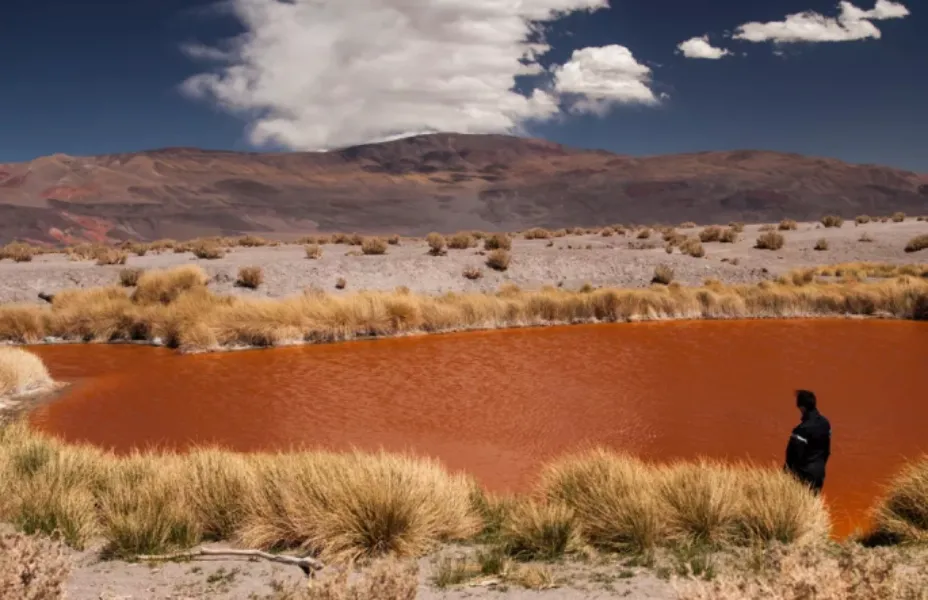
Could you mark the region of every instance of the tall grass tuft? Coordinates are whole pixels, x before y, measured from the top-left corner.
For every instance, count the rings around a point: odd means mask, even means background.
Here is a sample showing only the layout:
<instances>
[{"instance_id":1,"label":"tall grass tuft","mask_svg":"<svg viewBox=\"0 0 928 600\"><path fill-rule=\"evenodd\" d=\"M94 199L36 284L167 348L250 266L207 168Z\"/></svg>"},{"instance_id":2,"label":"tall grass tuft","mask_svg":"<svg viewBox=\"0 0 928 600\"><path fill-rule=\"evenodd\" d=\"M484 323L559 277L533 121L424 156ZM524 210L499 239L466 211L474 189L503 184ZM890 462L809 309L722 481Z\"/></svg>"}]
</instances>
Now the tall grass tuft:
<instances>
[{"instance_id":1,"label":"tall grass tuft","mask_svg":"<svg viewBox=\"0 0 928 600\"><path fill-rule=\"evenodd\" d=\"M505 553L519 560L553 560L580 549L583 545L578 523L573 510L564 504L524 500L514 504L510 508L499 535L500 543Z\"/></svg>"},{"instance_id":2,"label":"tall grass tuft","mask_svg":"<svg viewBox=\"0 0 928 600\"><path fill-rule=\"evenodd\" d=\"M502 249L503 250L511 250L512 244L511 238L506 233L495 233L488 236L484 239L484 249L487 251Z\"/></svg>"},{"instance_id":3,"label":"tall grass tuft","mask_svg":"<svg viewBox=\"0 0 928 600\"><path fill-rule=\"evenodd\" d=\"M31 262L34 256L38 253L36 249L29 245L21 242L12 242L0 248L0 260L5 259L10 259L17 263L27 262Z\"/></svg>"},{"instance_id":4,"label":"tall grass tuft","mask_svg":"<svg viewBox=\"0 0 928 600\"><path fill-rule=\"evenodd\" d=\"M928 248L928 234L924 234L915 237L910 240L905 247L905 252L911 253L923 250Z\"/></svg>"},{"instance_id":5,"label":"tall grass tuft","mask_svg":"<svg viewBox=\"0 0 928 600\"><path fill-rule=\"evenodd\" d=\"M498 249L490 252L487 257L486 264L491 268L498 271L506 271L509 267L511 260L511 254L506 250L502 249Z\"/></svg>"},{"instance_id":6,"label":"tall grass tuft","mask_svg":"<svg viewBox=\"0 0 928 600\"><path fill-rule=\"evenodd\" d=\"M236 286L252 289L257 289L264 281L263 269L259 266L244 266L239 269L236 281Z\"/></svg>"},{"instance_id":7,"label":"tall grass tuft","mask_svg":"<svg viewBox=\"0 0 928 600\"><path fill-rule=\"evenodd\" d=\"M906 214L905 213L900 211L901 212L897 212L892 215L891 220L896 223L903 222L904 222L906 218Z\"/></svg>"},{"instance_id":8,"label":"tall grass tuft","mask_svg":"<svg viewBox=\"0 0 928 600\"><path fill-rule=\"evenodd\" d=\"M399 245L400 243L400 236L396 234L391 234L387 239L388 244L391 245Z\"/></svg>"},{"instance_id":9,"label":"tall grass tuft","mask_svg":"<svg viewBox=\"0 0 928 600\"><path fill-rule=\"evenodd\" d=\"M318 259L322 257L323 250L319 244L310 244L305 246L304 245L305 254L308 259Z\"/></svg>"},{"instance_id":10,"label":"tall grass tuft","mask_svg":"<svg viewBox=\"0 0 928 600\"><path fill-rule=\"evenodd\" d=\"M546 229L542 228L533 228L526 231L523 237L526 239L548 239L552 237L552 232Z\"/></svg>"},{"instance_id":11,"label":"tall grass tuft","mask_svg":"<svg viewBox=\"0 0 928 600\"><path fill-rule=\"evenodd\" d=\"M16 396L50 389L54 383L42 360L36 355L24 349L9 347L0 347L0 398L8 396Z\"/></svg>"},{"instance_id":12,"label":"tall grass tuft","mask_svg":"<svg viewBox=\"0 0 928 600\"><path fill-rule=\"evenodd\" d=\"M871 217L867 215L859 215L855 218L855 222L857 225L861 225L866 224L871 222Z\"/></svg>"},{"instance_id":13,"label":"tall grass tuft","mask_svg":"<svg viewBox=\"0 0 928 600\"><path fill-rule=\"evenodd\" d=\"M741 500L741 509L737 519L738 532L746 543L812 544L826 540L830 532L830 516L822 498L813 494L809 489L786 472L755 469L745 469L739 477Z\"/></svg>"},{"instance_id":14,"label":"tall grass tuft","mask_svg":"<svg viewBox=\"0 0 928 600\"><path fill-rule=\"evenodd\" d=\"M442 235L435 232L431 232L425 237L430 250L430 254L436 256L440 256L446 253L446 240Z\"/></svg>"},{"instance_id":15,"label":"tall grass tuft","mask_svg":"<svg viewBox=\"0 0 928 600\"><path fill-rule=\"evenodd\" d=\"M783 231L792 231L798 229L798 224L795 220L789 219L785 219L780 222L778 226L778 230Z\"/></svg>"},{"instance_id":16,"label":"tall grass tuft","mask_svg":"<svg viewBox=\"0 0 928 600\"><path fill-rule=\"evenodd\" d=\"M387 243L382 239L378 237L372 237L370 238L365 238L361 245L362 253L365 255L381 255L386 253L387 249Z\"/></svg>"},{"instance_id":17,"label":"tall grass tuft","mask_svg":"<svg viewBox=\"0 0 928 600\"><path fill-rule=\"evenodd\" d=\"M827 228L839 228L843 226L844 221L842 217L835 215L827 215L821 218L821 224Z\"/></svg>"},{"instance_id":18,"label":"tall grass tuft","mask_svg":"<svg viewBox=\"0 0 928 600\"><path fill-rule=\"evenodd\" d=\"M133 301L140 304L151 304L156 303L169 304L177 300L181 294L196 289L205 288L208 279L205 273L201 268L191 265L186 265L165 270L151 270L144 273L139 277L136 288L132 296Z\"/></svg>"},{"instance_id":19,"label":"tall grass tuft","mask_svg":"<svg viewBox=\"0 0 928 600\"><path fill-rule=\"evenodd\" d=\"M668 285L672 282L675 274L673 269L667 265L661 264L656 267L651 282L654 283Z\"/></svg>"},{"instance_id":20,"label":"tall grass tuft","mask_svg":"<svg viewBox=\"0 0 928 600\"><path fill-rule=\"evenodd\" d=\"M190 250L197 258L210 260L222 258L225 254L224 249L218 243L207 241L199 241L191 246Z\"/></svg>"},{"instance_id":21,"label":"tall grass tuft","mask_svg":"<svg viewBox=\"0 0 928 600\"><path fill-rule=\"evenodd\" d=\"M928 544L928 454L911 463L891 481L885 496L874 511L875 537L896 543L919 544Z\"/></svg>"},{"instance_id":22,"label":"tall grass tuft","mask_svg":"<svg viewBox=\"0 0 928 600\"><path fill-rule=\"evenodd\" d=\"M140 268L126 268L119 271L119 283L124 287L135 287L138 283L138 281L144 270Z\"/></svg>"},{"instance_id":23,"label":"tall grass tuft","mask_svg":"<svg viewBox=\"0 0 928 600\"><path fill-rule=\"evenodd\" d=\"M668 536L676 542L688 545L706 545L718 547L731 543L735 537L741 498L738 483L739 472L726 465L704 461L693 463L678 463L664 467L657 476L659 496L666 519Z\"/></svg>"},{"instance_id":24,"label":"tall grass tuft","mask_svg":"<svg viewBox=\"0 0 928 600\"><path fill-rule=\"evenodd\" d=\"M759 236L756 241L755 248L759 249L778 250L782 248L785 244L785 240L784 236L776 232L770 231Z\"/></svg>"},{"instance_id":25,"label":"tall grass tuft","mask_svg":"<svg viewBox=\"0 0 928 600\"><path fill-rule=\"evenodd\" d=\"M820 238L816 243L813 249L817 251L827 251L829 248L829 241L824 238Z\"/></svg>"},{"instance_id":26,"label":"tall grass tuft","mask_svg":"<svg viewBox=\"0 0 928 600\"><path fill-rule=\"evenodd\" d=\"M681 243L680 248L681 252L695 258L701 258L705 256L705 251L700 241L694 238L690 238Z\"/></svg>"},{"instance_id":27,"label":"tall grass tuft","mask_svg":"<svg viewBox=\"0 0 928 600\"><path fill-rule=\"evenodd\" d=\"M460 232L450 237L447 241L448 247L452 249L467 249L476 245L476 241L472 234L468 232Z\"/></svg>"},{"instance_id":28,"label":"tall grass tuft","mask_svg":"<svg viewBox=\"0 0 928 600\"><path fill-rule=\"evenodd\" d=\"M705 227L699 234L699 238L701 242L705 243L712 242L716 242L720 240L722 233L722 228L718 226L713 226Z\"/></svg>"}]
</instances>

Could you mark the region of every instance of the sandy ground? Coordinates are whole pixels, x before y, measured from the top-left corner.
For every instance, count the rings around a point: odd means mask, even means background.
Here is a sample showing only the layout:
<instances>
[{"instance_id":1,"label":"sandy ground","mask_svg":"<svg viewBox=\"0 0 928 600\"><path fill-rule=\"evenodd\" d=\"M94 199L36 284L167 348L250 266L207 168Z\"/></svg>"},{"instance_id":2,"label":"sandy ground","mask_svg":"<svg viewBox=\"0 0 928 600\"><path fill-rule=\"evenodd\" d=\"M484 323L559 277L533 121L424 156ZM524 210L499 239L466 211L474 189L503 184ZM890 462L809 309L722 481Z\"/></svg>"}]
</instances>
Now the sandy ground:
<instances>
[{"instance_id":1,"label":"sandy ground","mask_svg":"<svg viewBox=\"0 0 928 600\"><path fill-rule=\"evenodd\" d=\"M297 568L260 561L219 559L164 563L132 563L99 560L97 548L72 555L72 568L67 587L67 599L75 600L182 600L206 598L213 600L261 599L270 596L277 589L303 585L307 580ZM441 589L434 585L433 576L438 561L444 556L462 555L463 550L448 548L419 560L419 600L460 599L488 596L502 600L552 599L577 600L588 598L629 598L633 600L672 600L677 597L669 580L637 567L625 565L619 559L599 562L575 561L542 566L554 574L555 586L544 590L529 590L512 583L504 583L493 577L478 578L466 583Z\"/></svg>"},{"instance_id":2,"label":"sandy ground","mask_svg":"<svg viewBox=\"0 0 928 600\"><path fill-rule=\"evenodd\" d=\"M906 255L903 249L909 239L928 232L928 223L910 219L902 223L871 223L857 227L850 221L841 228L821 228L815 223L802 223L797 231L785 231L786 245L779 251L753 249L760 225L748 225L736 244L704 243L707 255L700 260L676 252L667 256L661 238L656 234L649 240L637 240L633 235L605 237L598 235L572 236L550 240L514 240L510 270L500 273L486 267L479 249L449 250L447 256L429 256L425 242L405 242L399 246L390 246L385 256L347 256L359 248L343 245L324 245L322 259L308 260L301 245L254 248L237 248L218 260L200 260L189 254L133 255L126 265L148 269L188 264L200 264L213 278L212 288L217 292L262 297L290 296L312 286L334 292L336 279L344 277L348 283L344 293L360 290L389 290L401 285L422 293L496 290L504 282L530 289L552 284L574 289L588 282L594 286L647 287L657 264L668 264L675 270L677 282L695 285L713 277L727 283L756 282L797 267L855 261L928 262L928 251ZM71 261L63 254L48 254L27 263L0 262L0 302L40 302L37 293L116 283L121 267ZM234 282L239 267L253 265L262 266L266 282L256 291L237 288ZM464 278L462 272L468 266L481 267L485 276L475 281ZM830 241L828 251L816 251L812 248L820 237ZM865 231L874 241L858 241ZM645 249L630 249L630 245L653 246ZM723 260L739 259L737 266ZM698 228L683 231L694 235Z\"/></svg>"}]
</instances>

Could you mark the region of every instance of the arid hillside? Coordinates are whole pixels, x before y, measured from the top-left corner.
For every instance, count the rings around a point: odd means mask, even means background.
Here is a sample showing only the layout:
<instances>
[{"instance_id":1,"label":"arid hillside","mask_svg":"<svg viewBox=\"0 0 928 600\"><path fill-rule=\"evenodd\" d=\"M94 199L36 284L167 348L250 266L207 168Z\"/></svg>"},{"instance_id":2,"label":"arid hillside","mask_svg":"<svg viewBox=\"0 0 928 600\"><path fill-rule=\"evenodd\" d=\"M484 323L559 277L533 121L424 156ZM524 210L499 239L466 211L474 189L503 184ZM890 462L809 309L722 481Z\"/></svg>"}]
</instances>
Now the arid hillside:
<instances>
[{"instance_id":1,"label":"arid hillside","mask_svg":"<svg viewBox=\"0 0 928 600\"><path fill-rule=\"evenodd\" d=\"M816 219L829 212L851 217L858 213L885 214L898 210L914 214L928 213L928 176L890 168L764 151L711 152L638 158L597 151L572 149L542 140L490 135L435 134L323 153L239 153L180 148L94 157L48 156L27 163L0 165L0 243L16 238L38 242L172 238L253 233L269 236L326 231L389 232L418 235L433 230L483 229L487 230L613 223L769 221L781 218Z\"/></svg>"}]
</instances>

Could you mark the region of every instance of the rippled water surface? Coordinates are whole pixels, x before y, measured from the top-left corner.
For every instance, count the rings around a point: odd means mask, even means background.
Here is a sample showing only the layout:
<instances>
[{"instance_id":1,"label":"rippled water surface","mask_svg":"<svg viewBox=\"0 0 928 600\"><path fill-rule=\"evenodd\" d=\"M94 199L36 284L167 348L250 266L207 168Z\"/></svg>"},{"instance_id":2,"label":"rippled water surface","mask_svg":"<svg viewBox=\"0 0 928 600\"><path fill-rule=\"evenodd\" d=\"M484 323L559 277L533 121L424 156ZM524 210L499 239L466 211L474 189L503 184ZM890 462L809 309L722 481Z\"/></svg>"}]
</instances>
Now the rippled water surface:
<instances>
[{"instance_id":1,"label":"rippled water surface","mask_svg":"<svg viewBox=\"0 0 928 600\"><path fill-rule=\"evenodd\" d=\"M890 321L809 321L691 322L602 325L460 334L185 357L163 349L126 346L37 346L55 377L75 384L60 398L36 409L31 420L43 430L123 451L136 446L186 447L198 443L215 443L241 450L278 449L296 446L402 450L440 457L450 468L470 470L491 490L525 490L542 462L583 445L602 445L660 459L702 456L781 463L787 435L798 419L791 390L801 386L815 391L834 428L833 455L825 488L840 533L865 524L865 511L887 478L906 459L928 450L928 324Z\"/></svg>"}]
</instances>

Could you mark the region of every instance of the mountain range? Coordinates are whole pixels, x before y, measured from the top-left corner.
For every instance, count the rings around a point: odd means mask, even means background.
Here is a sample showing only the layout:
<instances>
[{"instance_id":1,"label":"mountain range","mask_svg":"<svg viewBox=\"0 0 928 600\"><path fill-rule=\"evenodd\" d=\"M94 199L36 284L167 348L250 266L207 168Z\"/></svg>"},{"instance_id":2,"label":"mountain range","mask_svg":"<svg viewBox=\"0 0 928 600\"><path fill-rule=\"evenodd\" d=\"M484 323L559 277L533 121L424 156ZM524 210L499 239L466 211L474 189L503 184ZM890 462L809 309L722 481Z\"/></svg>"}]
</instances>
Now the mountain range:
<instances>
[{"instance_id":1,"label":"mountain range","mask_svg":"<svg viewBox=\"0 0 928 600\"><path fill-rule=\"evenodd\" d=\"M528 227L588 226L615 223L725 223L730 221L767 222L787 217L799 220L816 219L833 212L849 218L862 213L881 215L900 210L912 214L928 213L928 176L884 166L850 164L833 159L755 150L635 157L603 151L571 148L544 140L497 135L432 134L320 153L246 153L179 148L88 157L52 155L24 163L0 164L0 243L15 239L44 243L169 238L184 239L205 235L263 234L272 237L326 231L415 234L466 229L516 230Z\"/></svg>"}]
</instances>

